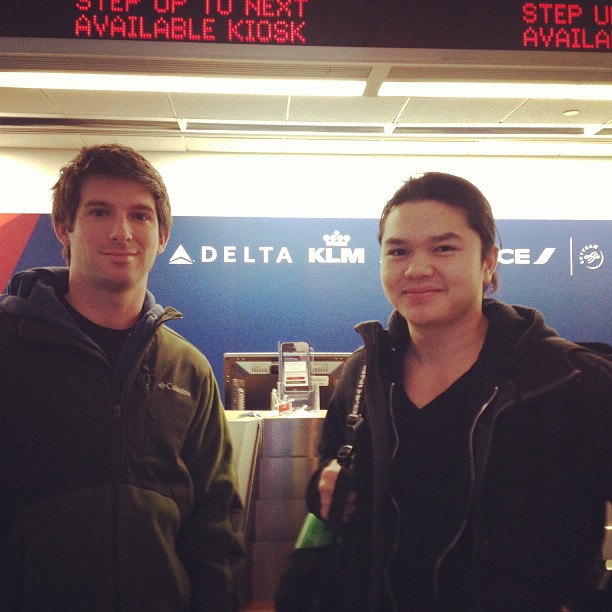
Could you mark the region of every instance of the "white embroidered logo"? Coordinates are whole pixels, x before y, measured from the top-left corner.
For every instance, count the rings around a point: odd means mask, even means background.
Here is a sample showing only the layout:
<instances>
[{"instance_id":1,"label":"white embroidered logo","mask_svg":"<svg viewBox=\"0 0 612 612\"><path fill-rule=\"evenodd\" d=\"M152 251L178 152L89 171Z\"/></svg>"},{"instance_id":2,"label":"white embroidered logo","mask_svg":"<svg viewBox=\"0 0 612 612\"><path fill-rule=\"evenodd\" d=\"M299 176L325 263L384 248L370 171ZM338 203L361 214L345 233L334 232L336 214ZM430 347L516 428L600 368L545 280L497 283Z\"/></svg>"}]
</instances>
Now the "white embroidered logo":
<instances>
[{"instance_id":1,"label":"white embroidered logo","mask_svg":"<svg viewBox=\"0 0 612 612\"><path fill-rule=\"evenodd\" d=\"M191 398L191 392L188 390L175 385L172 383L166 383L160 382L157 387L161 389L166 389L180 394Z\"/></svg>"}]
</instances>

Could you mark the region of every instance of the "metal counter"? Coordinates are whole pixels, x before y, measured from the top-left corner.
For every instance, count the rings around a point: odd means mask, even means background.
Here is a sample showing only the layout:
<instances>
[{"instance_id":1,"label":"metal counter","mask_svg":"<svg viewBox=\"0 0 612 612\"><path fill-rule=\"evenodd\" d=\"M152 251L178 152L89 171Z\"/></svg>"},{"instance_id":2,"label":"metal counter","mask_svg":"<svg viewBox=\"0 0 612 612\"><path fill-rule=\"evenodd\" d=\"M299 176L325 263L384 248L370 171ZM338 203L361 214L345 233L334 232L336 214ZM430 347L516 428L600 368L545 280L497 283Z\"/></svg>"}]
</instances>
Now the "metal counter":
<instances>
[{"instance_id":1,"label":"metal counter","mask_svg":"<svg viewBox=\"0 0 612 612\"><path fill-rule=\"evenodd\" d=\"M246 508L245 534L247 543L248 569L247 599L258 601L269 601L273 599L280 574L293 547L306 513L305 494L306 485L318 462L317 449L325 412L321 411L313 413L298 412L290 416L279 416L274 413L260 412L261 417L245 416L241 411L226 411L234 445L241 492Z\"/></svg>"}]
</instances>

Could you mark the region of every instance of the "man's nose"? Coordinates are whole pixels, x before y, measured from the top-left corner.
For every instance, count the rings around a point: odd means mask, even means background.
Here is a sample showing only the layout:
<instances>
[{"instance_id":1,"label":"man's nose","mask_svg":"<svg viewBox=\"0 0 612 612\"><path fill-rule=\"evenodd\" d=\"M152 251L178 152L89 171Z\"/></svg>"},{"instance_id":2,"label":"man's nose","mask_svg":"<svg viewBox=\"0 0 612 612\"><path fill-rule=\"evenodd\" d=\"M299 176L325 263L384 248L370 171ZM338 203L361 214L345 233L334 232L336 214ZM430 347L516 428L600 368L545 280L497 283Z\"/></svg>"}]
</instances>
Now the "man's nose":
<instances>
[{"instance_id":1,"label":"man's nose","mask_svg":"<svg viewBox=\"0 0 612 612\"><path fill-rule=\"evenodd\" d=\"M433 267L429 257L423 253L414 252L408 260L403 274L408 277L418 277L427 276L432 275Z\"/></svg>"},{"instance_id":2,"label":"man's nose","mask_svg":"<svg viewBox=\"0 0 612 612\"><path fill-rule=\"evenodd\" d=\"M111 240L118 241L124 241L131 240L132 236L132 232L131 225L127 217L118 217L113 223L111 231Z\"/></svg>"}]
</instances>

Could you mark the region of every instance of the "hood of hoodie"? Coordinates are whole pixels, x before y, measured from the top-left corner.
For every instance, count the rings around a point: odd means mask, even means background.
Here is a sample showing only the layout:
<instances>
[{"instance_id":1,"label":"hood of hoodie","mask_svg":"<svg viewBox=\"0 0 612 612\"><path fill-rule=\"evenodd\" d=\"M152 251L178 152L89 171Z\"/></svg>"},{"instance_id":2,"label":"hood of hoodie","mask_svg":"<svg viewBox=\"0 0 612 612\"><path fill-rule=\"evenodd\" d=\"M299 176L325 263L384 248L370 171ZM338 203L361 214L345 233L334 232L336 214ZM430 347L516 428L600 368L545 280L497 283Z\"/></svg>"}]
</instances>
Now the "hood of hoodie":
<instances>
[{"instance_id":1,"label":"hood of hoodie","mask_svg":"<svg viewBox=\"0 0 612 612\"><path fill-rule=\"evenodd\" d=\"M490 381L500 380L500 376L511 376L519 387L525 390L541 388L547 384L553 384L559 377L576 375L586 360L592 363L610 359L612 348L603 343L563 340L554 329L547 325L542 314L534 308L508 304L488 298L483 301L483 312L490 323L483 353L483 376ZM387 340L389 348L402 352L410 341L408 326L405 319L395 310L389 318ZM361 331L362 335L371 337L378 334L376 326L368 322ZM380 331L380 323L376 323Z\"/></svg>"},{"instance_id":2,"label":"hood of hoodie","mask_svg":"<svg viewBox=\"0 0 612 612\"><path fill-rule=\"evenodd\" d=\"M89 345L96 346L90 338L82 332L62 303L62 298L68 291L68 267L46 267L30 269L16 274L9 282L6 294L0 296L0 309L14 316L45 322L61 328L71 336ZM179 318L180 314L172 309L165 311L163 307L157 304L152 293L147 290L141 318L130 336L130 342L126 345L124 361L131 362L136 352L143 342L151 336L160 322L167 318Z\"/></svg>"},{"instance_id":3,"label":"hood of hoodie","mask_svg":"<svg viewBox=\"0 0 612 612\"><path fill-rule=\"evenodd\" d=\"M7 293L0 297L0 309L14 316L43 322L62 328L70 335L76 338L90 342L88 338L83 334L61 302L62 297L68 292L68 268L50 267L48 268L34 268L15 274L11 279L7 287Z\"/></svg>"},{"instance_id":4,"label":"hood of hoodie","mask_svg":"<svg viewBox=\"0 0 612 612\"><path fill-rule=\"evenodd\" d=\"M484 350L484 374L494 380L503 372L508 373L518 369L524 369L526 356L530 356L535 346L544 347L548 345L547 339L552 338L560 340L556 331L546 324L541 313L533 308L511 305L491 299L484 299L483 304L483 311L490 323ZM370 321L357 325L357 330L363 337L367 347L376 345L383 356L383 362L389 362L392 354L402 355L410 341L410 337L407 322L398 311L393 311L388 321L388 333L382 333L382 327L379 322ZM534 380L528 382L529 386L538 383L536 375ZM568 361L565 366L571 367Z\"/></svg>"},{"instance_id":5,"label":"hood of hoodie","mask_svg":"<svg viewBox=\"0 0 612 612\"><path fill-rule=\"evenodd\" d=\"M521 306L511 305L491 299L484 299L483 304L483 313L490 322L488 342L494 344L501 359L503 369L510 369L515 362L521 361L533 343L548 337L558 337L557 332L546 324L542 314L535 309ZM410 341L406 320L395 310L391 315L388 322L389 335L395 348L403 350Z\"/></svg>"}]
</instances>

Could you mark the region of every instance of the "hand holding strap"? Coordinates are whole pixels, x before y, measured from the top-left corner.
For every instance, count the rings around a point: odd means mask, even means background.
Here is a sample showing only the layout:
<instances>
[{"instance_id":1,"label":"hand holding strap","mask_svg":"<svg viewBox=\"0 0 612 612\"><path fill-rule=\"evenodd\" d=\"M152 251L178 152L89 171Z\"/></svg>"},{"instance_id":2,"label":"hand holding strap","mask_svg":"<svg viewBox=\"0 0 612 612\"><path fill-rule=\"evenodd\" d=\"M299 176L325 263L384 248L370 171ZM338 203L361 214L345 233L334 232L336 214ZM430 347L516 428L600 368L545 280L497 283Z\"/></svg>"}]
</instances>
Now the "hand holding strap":
<instances>
[{"instance_id":1,"label":"hand holding strap","mask_svg":"<svg viewBox=\"0 0 612 612\"><path fill-rule=\"evenodd\" d=\"M354 473L352 469L342 467L337 478L330 508L328 518L325 524L327 529L339 533L344 529L344 524L343 520L349 495L353 488L354 484Z\"/></svg>"}]
</instances>

